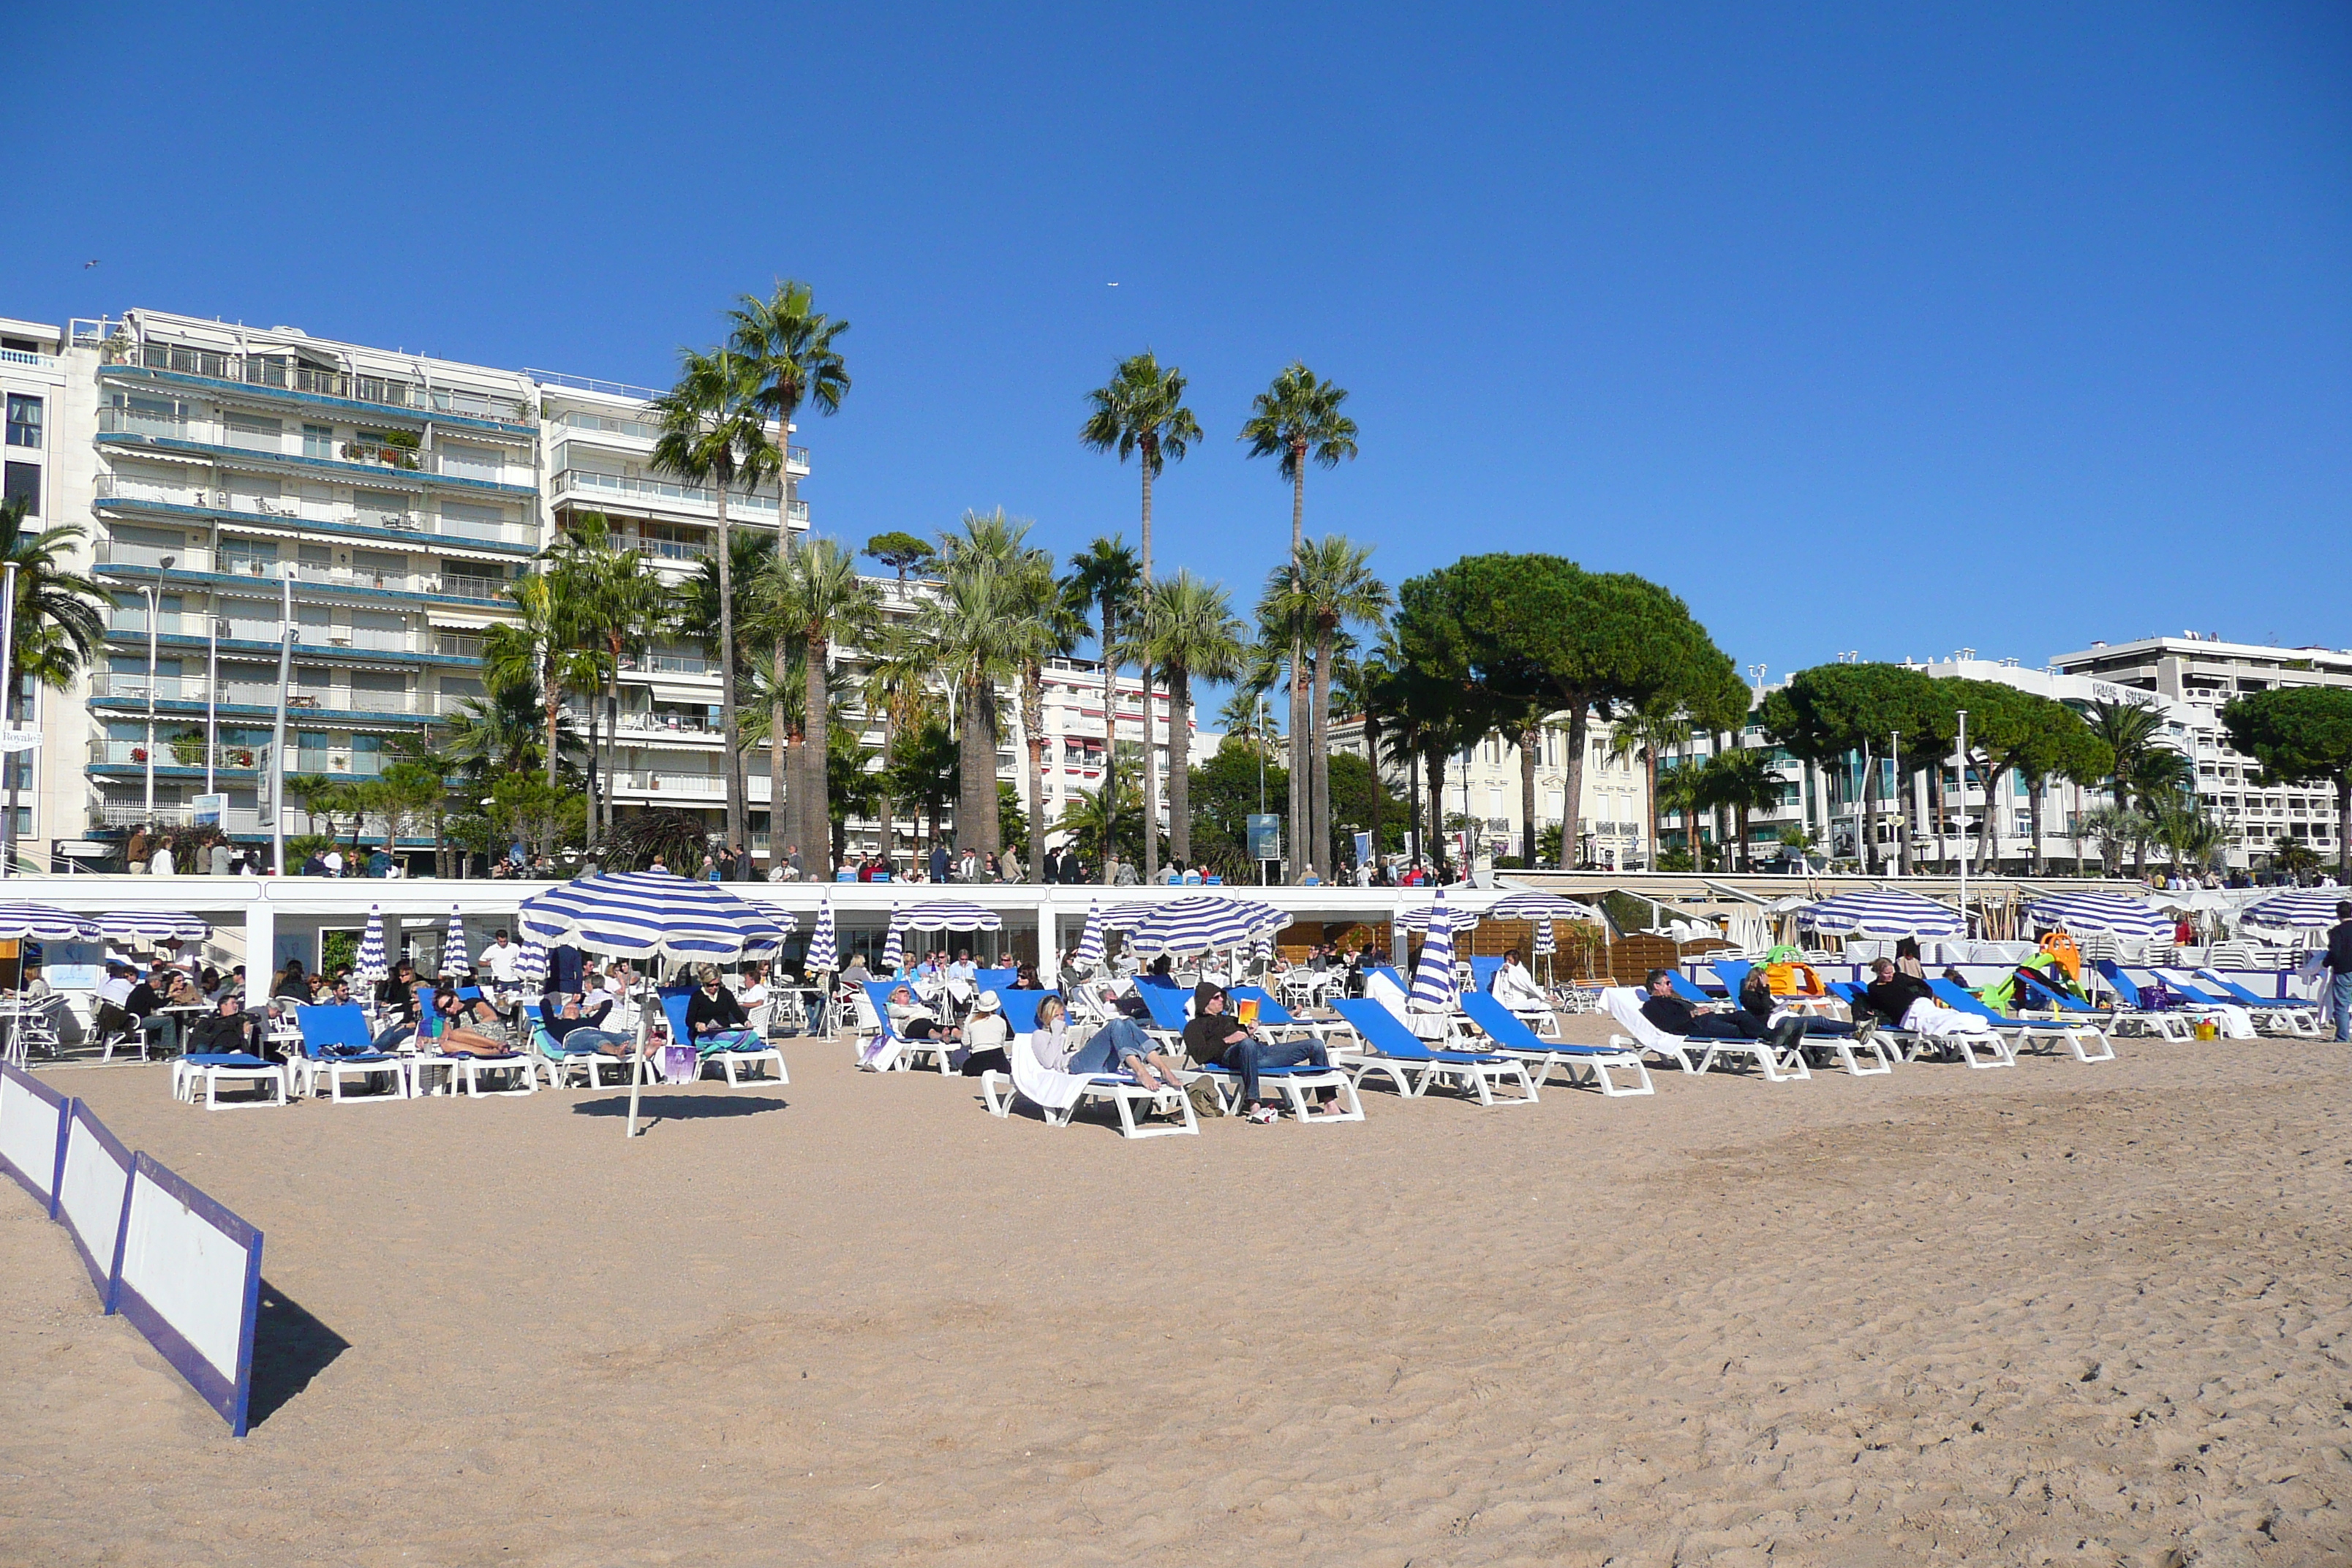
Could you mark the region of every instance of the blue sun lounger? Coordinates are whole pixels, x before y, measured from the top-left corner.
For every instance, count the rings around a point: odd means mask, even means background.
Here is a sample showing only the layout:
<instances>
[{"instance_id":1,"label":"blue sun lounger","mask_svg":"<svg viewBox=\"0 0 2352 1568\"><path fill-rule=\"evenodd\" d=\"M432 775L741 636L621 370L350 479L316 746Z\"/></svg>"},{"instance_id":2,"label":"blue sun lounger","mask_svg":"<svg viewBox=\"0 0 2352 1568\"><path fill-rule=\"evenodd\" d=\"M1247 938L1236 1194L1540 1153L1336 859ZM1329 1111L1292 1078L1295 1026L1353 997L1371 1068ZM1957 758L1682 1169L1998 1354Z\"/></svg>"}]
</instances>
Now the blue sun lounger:
<instances>
[{"instance_id":1,"label":"blue sun lounger","mask_svg":"<svg viewBox=\"0 0 2352 1568\"><path fill-rule=\"evenodd\" d=\"M1341 1053L1334 1062L1352 1069L1359 1084L1368 1072L1387 1073L1403 1098L1420 1098L1433 1081L1450 1082L1471 1093L1482 1106L1538 1102L1537 1084L1522 1060L1492 1052L1465 1052L1430 1048L1378 1001L1343 998L1330 1004L1355 1033L1364 1049ZM1516 1099L1496 1100L1495 1086L1515 1082L1521 1092Z\"/></svg>"},{"instance_id":2,"label":"blue sun lounger","mask_svg":"<svg viewBox=\"0 0 2352 1568\"><path fill-rule=\"evenodd\" d=\"M374 1049L362 1006L357 1004L299 1004L294 1011L300 1034L299 1058L290 1063L300 1093L315 1096L320 1079L327 1081L331 1100L336 1103L357 1103L402 1099L408 1093L408 1079L402 1058ZM391 1079L389 1093L346 1096L341 1089L345 1076L356 1076L364 1081L381 1075Z\"/></svg>"},{"instance_id":3,"label":"blue sun lounger","mask_svg":"<svg viewBox=\"0 0 2352 1568\"><path fill-rule=\"evenodd\" d=\"M2249 1009L2258 1028L2262 1027L2266 1016L2277 1030L2293 1037L2316 1039L2323 1037L2315 1004L2276 998L2264 998L2225 978L2209 967L2194 971L2194 979L2217 995L2217 1000ZM2172 971L2158 972L2169 981Z\"/></svg>"},{"instance_id":4,"label":"blue sun lounger","mask_svg":"<svg viewBox=\"0 0 2352 1568\"><path fill-rule=\"evenodd\" d=\"M2114 1045L2095 1025L2064 1020L2041 1020L2020 1018L1994 1012L1972 994L1945 979L1936 977L1928 983L1939 1001L1950 1008L1984 1017L1993 1025L1996 1037L2004 1040L2010 1065L2014 1065L2017 1054L2031 1041L2045 1050L2063 1041L2078 1062L2094 1063L2115 1059ZM1965 1053L1968 1049L1965 1036L1953 1036ZM2085 1049L2085 1040L2098 1047L2097 1055ZM1970 1055L1969 1065L1977 1065Z\"/></svg>"},{"instance_id":5,"label":"blue sun lounger","mask_svg":"<svg viewBox=\"0 0 2352 1568\"><path fill-rule=\"evenodd\" d=\"M1612 1047L1568 1044L1541 1038L1496 998L1484 992L1465 994L1461 999L1465 1014L1486 1034L1494 1051L1528 1066L1538 1085L1543 1082L1556 1064L1564 1070L1570 1088L1584 1082L1611 1098L1654 1094L1654 1089L1639 1053ZM1633 1074L1633 1086L1619 1088L1610 1075L1612 1070Z\"/></svg>"},{"instance_id":6,"label":"blue sun lounger","mask_svg":"<svg viewBox=\"0 0 2352 1568\"><path fill-rule=\"evenodd\" d=\"M2192 1043L2194 1036L2186 1016L2149 1006L2142 990L2114 960L2095 960L2094 968L2123 1006L2110 1020L2110 1028L2120 1034L2125 1024L2133 1025L2140 1034L2154 1036L2174 1043Z\"/></svg>"},{"instance_id":7,"label":"blue sun lounger","mask_svg":"<svg viewBox=\"0 0 2352 1568\"><path fill-rule=\"evenodd\" d=\"M942 1037L909 1041L897 1035L890 1023L887 1008L889 994L906 981L866 982L862 987L873 1016L874 1025L869 1028L859 1019L858 1058L861 1066L872 1061L878 1070L912 1070L917 1057L929 1056L935 1061L940 1075L946 1076L950 1071L948 1057L953 1046Z\"/></svg>"},{"instance_id":8,"label":"blue sun lounger","mask_svg":"<svg viewBox=\"0 0 2352 1568\"><path fill-rule=\"evenodd\" d=\"M1259 1069L1260 1089L1281 1093L1299 1121L1312 1122L1364 1120L1357 1085L1337 1068L1302 1064L1266 1068ZM1151 1015L1152 1026L1146 1034L1172 1056L1185 1058L1181 1034L1188 1017L1190 994L1166 987L1140 985L1138 989ZM1229 1116L1240 1112L1240 1074L1227 1066L1187 1060L1186 1070L1199 1073L1211 1082L1222 1112ZM1306 1096L1309 1089L1337 1091L1346 1110L1339 1115L1310 1115ZM1273 1023L1262 1011L1261 1021Z\"/></svg>"}]
</instances>

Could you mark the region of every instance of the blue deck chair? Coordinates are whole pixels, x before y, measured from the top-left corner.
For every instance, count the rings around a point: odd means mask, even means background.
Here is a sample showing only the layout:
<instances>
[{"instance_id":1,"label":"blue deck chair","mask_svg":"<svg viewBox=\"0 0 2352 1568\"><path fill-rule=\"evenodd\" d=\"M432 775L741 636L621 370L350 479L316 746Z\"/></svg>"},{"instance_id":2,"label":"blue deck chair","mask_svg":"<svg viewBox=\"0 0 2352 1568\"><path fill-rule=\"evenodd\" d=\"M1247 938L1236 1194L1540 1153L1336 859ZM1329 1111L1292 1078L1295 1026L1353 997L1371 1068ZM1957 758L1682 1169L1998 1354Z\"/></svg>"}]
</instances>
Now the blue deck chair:
<instances>
[{"instance_id":1,"label":"blue deck chair","mask_svg":"<svg viewBox=\"0 0 2352 1568\"><path fill-rule=\"evenodd\" d=\"M399 1057L374 1049L363 1009L357 1004L299 1004L294 1011L300 1034L300 1058L293 1064L303 1094L315 1096L320 1079L327 1081L331 1099L337 1103L357 1103L405 1098L408 1085ZM389 1092L346 1096L341 1089L345 1077L355 1077L367 1083L383 1077L390 1080Z\"/></svg>"},{"instance_id":2,"label":"blue deck chair","mask_svg":"<svg viewBox=\"0 0 2352 1568\"><path fill-rule=\"evenodd\" d=\"M733 1044L706 1044L693 1041L687 1029L687 1008L695 988L664 988L660 994L663 1008L669 1024L671 1042L696 1045L698 1059L697 1077L710 1065L719 1066L730 1088L739 1086L738 1071L753 1072L763 1064L773 1064L778 1084L790 1083L781 1050L766 1043L748 1027L714 1037L719 1041L733 1040Z\"/></svg>"},{"instance_id":3,"label":"blue deck chair","mask_svg":"<svg viewBox=\"0 0 2352 1568\"><path fill-rule=\"evenodd\" d=\"M1305 1121L1362 1121L1361 1106L1354 1083L1337 1068L1303 1064L1260 1069L1261 1088L1282 1093L1298 1119ZM1190 994L1164 987L1146 986L1138 988L1152 1017L1147 1035L1172 1057L1187 1057L1181 1034L1190 1016ZM1235 1115L1241 1109L1238 1073L1224 1065L1188 1061L1185 1068L1209 1079L1223 1114ZM1310 1115L1305 1095L1309 1090L1337 1089L1347 1110L1339 1116ZM1263 1004L1264 993L1255 987L1228 992L1229 998L1244 990L1254 992ZM1279 1026L1262 1010L1261 1022ZM1286 1011L1281 1017L1297 1023Z\"/></svg>"},{"instance_id":4,"label":"blue deck chair","mask_svg":"<svg viewBox=\"0 0 2352 1568\"><path fill-rule=\"evenodd\" d=\"M1605 1097L1650 1095L1655 1091L1639 1052L1612 1047L1568 1044L1542 1039L1495 996L1482 991L1465 994L1461 1001L1466 1016L1485 1032L1494 1050L1528 1066L1539 1085L1556 1064L1565 1071L1570 1088L1584 1083L1600 1089ZM1632 1072L1635 1084L1620 1089L1610 1076L1612 1069Z\"/></svg>"},{"instance_id":5,"label":"blue deck chair","mask_svg":"<svg viewBox=\"0 0 2352 1568\"><path fill-rule=\"evenodd\" d=\"M1674 994L1682 1000L1694 1004L1711 1004L1722 998L1701 988L1677 968L1667 970L1671 979L1671 984Z\"/></svg>"},{"instance_id":6,"label":"blue deck chair","mask_svg":"<svg viewBox=\"0 0 2352 1568\"><path fill-rule=\"evenodd\" d=\"M1471 968L1473 990L1482 993L1491 992L1495 978L1503 966L1504 960L1499 956L1472 956L1468 961Z\"/></svg>"},{"instance_id":7,"label":"blue deck chair","mask_svg":"<svg viewBox=\"0 0 2352 1568\"><path fill-rule=\"evenodd\" d=\"M2228 1004L2246 1007L2253 1016L2258 1029L2266 1016L2279 1032L2305 1038L2322 1038L2316 1005L2283 998L2264 998L2227 979L2210 967L2195 970L2193 979Z\"/></svg>"},{"instance_id":8,"label":"blue deck chair","mask_svg":"<svg viewBox=\"0 0 2352 1568\"><path fill-rule=\"evenodd\" d=\"M2110 1019L2110 1028L2120 1034L2127 1024L2143 1035L2152 1035L2174 1043L2190 1043L2195 1038L2187 1016L2151 1006L2145 993L2113 959L2095 960L2094 968L2124 1007Z\"/></svg>"},{"instance_id":9,"label":"blue deck chair","mask_svg":"<svg viewBox=\"0 0 2352 1568\"><path fill-rule=\"evenodd\" d=\"M1938 976L1928 983L1939 1001L1950 1008L1981 1016L1993 1024L1996 1038L2003 1040L2010 1065L2014 1065L2018 1052L2025 1048L2029 1040L2043 1050L2063 1042L2077 1061L2088 1063L2111 1060L2116 1057L2111 1040L2095 1025L2063 1020L2042 1020L2021 1018L1996 1012L1966 989ZM1972 1066L1977 1066L1966 1035L1950 1036ZM2096 1055L2085 1048L2086 1039L2098 1047Z\"/></svg>"},{"instance_id":10,"label":"blue deck chair","mask_svg":"<svg viewBox=\"0 0 2352 1568\"><path fill-rule=\"evenodd\" d=\"M1258 1024L1263 1029L1322 1039L1331 1031L1341 1026L1331 1022L1303 1019L1293 1014L1261 985L1236 985L1229 988L1228 996L1236 1005L1245 999L1258 1004Z\"/></svg>"},{"instance_id":11,"label":"blue deck chair","mask_svg":"<svg viewBox=\"0 0 2352 1568\"><path fill-rule=\"evenodd\" d=\"M1539 1094L1524 1061L1499 1053L1434 1050L1419 1039L1381 1004L1367 999L1335 999L1331 1005L1357 1035L1363 1050L1347 1053L1342 1059L1360 1081L1369 1071L1387 1073L1403 1098L1420 1098L1433 1081L1450 1082L1473 1094L1481 1105L1535 1103ZM1496 1085L1516 1082L1521 1092L1516 1099L1497 1100L1493 1091Z\"/></svg>"},{"instance_id":12,"label":"blue deck chair","mask_svg":"<svg viewBox=\"0 0 2352 1568\"><path fill-rule=\"evenodd\" d=\"M872 1060L879 1070L912 1070L917 1057L930 1057L941 1077L950 1073L948 1059L952 1044L937 1037L929 1039L907 1040L898 1036L890 1025L887 1007L889 994L902 984L912 989L911 982L891 981L866 982L863 987L874 1015L875 1026L860 1042L859 1054L861 1064Z\"/></svg>"},{"instance_id":13,"label":"blue deck chair","mask_svg":"<svg viewBox=\"0 0 2352 1568\"><path fill-rule=\"evenodd\" d=\"M1003 990L1010 986L1018 975L1017 967L976 967L976 984L979 990Z\"/></svg>"}]
</instances>

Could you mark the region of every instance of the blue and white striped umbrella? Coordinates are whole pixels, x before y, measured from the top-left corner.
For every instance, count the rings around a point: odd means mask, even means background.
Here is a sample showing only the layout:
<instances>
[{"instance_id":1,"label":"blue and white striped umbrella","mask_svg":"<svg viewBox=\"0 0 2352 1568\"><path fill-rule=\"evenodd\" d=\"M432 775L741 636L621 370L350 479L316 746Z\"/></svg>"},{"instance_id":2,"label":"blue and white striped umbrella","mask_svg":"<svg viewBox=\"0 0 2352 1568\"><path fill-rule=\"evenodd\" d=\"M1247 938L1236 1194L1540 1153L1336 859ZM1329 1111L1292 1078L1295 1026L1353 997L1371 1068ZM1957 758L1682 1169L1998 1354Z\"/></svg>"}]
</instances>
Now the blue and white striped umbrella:
<instances>
[{"instance_id":1,"label":"blue and white striped umbrella","mask_svg":"<svg viewBox=\"0 0 2352 1568\"><path fill-rule=\"evenodd\" d=\"M469 953L461 907L453 904L445 939L438 973L443 977L471 975L474 967Z\"/></svg>"},{"instance_id":2,"label":"blue and white striped umbrella","mask_svg":"<svg viewBox=\"0 0 2352 1568\"><path fill-rule=\"evenodd\" d=\"M1479 920L1518 920L1535 921L1598 921L1602 918L1592 906L1577 900L1530 889L1519 889L1509 893L1480 912Z\"/></svg>"},{"instance_id":3,"label":"blue and white striped umbrella","mask_svg":"<svg viewBox=\"0 0 2352 1568\"><path fill-rule=\"evenodd\" d=\"M1414 973L1407 1005L1414 1009L1438 1013L1450 1012L1457 1000L1451 916L1441 889L1430 911L1426 936Z\"/></svg>"},{"instance_id":4,"label":"blue and white striped umbrella","mask_svg":"<svg viewBox=\"0 0 2352 1568\"><path fill-rule=\"evenodd\" d=\"M1274 944L1272 932L1270 930L1260 934L1254 949L1254 958L1261 964L1271 963L1274 955Z\"/></svg>"},{"instance_id":5,"label":"blue and white striped umbrella","mask_svg":"<svg viewBox=\"0 0 2352 1568\"><path fill-rule=\"evenodd\" d=\"M1074 963L1087 965L1098 970L1104 963L1106 944L1102 914L1098 900L1090 900L1088 911L1073 960Z\"/></svg>"},{"instance_id":6,"label":"blue and white striped umbrella","mask_svg":"<svg viewBox=\"0 0 2352 1568\"><path fill-rule=\"evenodd\" d=\"M155 942L193 942L205 940L212 931L209 923L189 913L163 910L118 911L98 917L99 931L106 940L120 943L141 943Z\"/></svg>"},{"instance_id":7,"label":"blue and white striped umbrella","mask_svg":"<svg viewBox=\"0 0 2352 1568\"><path fill-rule=\"evenodd\" d=\"M390 976L381 905L372 905L354 965L352 977L358 983L379 984Z\"/></svg>"},{"instance_id":8,"label":"blue and white striped umbrella","mask_svg":"<svg viewBox=\"0 0 2352 1568\"><path fill-rule=\"evenodd\" d=\"M1160 905L1152 900L1139 900L1114 906L1099 912L1103 930L1132 933L1143 924Z\"/></svg>"},{"instance_id":9,"label":"blue and white striped umbrella","mask_svg":"<svg viewBox=\"0 0 2352 1568\"><path fill-rule=\"evenodd\" d=\"M680 962L721 962L770 953L779 947L796 922L788 912L756 907L726 889L725 884L694 881L662 871L596 875L562 884L524 901L518 910L518 925L524 936L551 946L569 943L593 952L626 958L661 958Z\"/></svg>"},{"instance_id":10,"label":"blue and white striped umbrella","mask_svg":"<svg viewBox=\"0 0 2352 1568\"><path fill-rule=\"evenodd\" d=\"M1549 919L1539 919L1535 923L1531 955L1539 957L1554 955L1557 951L1557 942L1552 921Z\"/></svg>"},{"instance_id":11,"label":"blue and white striped umbrella","mask_svg":"<svg viewBox=\"0 0 2352 1568\"><path fill-rule=\"evenodd\" d=\"M2143 939L2171 935L2174 923L2141 900L2098 889L2052 893L2033 899L2026 905L2026 913L2034 922L2050 927L2063 926L2075 933L2102 933L2127 939Z\"/></svg>"},{"instance_id":12,"label":"blue and white striped umbrella","mask_svg":"<svg viewBox=\"0 0 2352 1568\"><path fill-rule=\"evenodd\" d=\"M1965 937L1967 930L1959 913L1913 893L1874 889L1839 894L1800 910L1800 923L1826 933L1890 940L1906 936L1932 939Z\"/></svg>"},{"instance_id":13,"label":"blue and white striped umbrella","mask_svg":"<svg viewBox=\"0 0 2352 1568\"><path fill-rule=\"evenodd\" d=\"M994 911L977 904L960 900L943 899L920 901L894 910L890 924L895 928L930 931L948 930L1001 931L1003 920Z\"/></svg>"},{"instance_id":14,"label":"blue and white striped umbrella","mask_svg":"<svg viewBox=\"0 0 2352 1568\"><path fill-rule=\"evenodd\" d=\"M839 967L838 944L835 918L828 897L823 899L806 953L804 967L811 972L832 973Z\"/></svg>"},{"instance_id":15,"label":"blue and white striped umbrella","mask_svg":"<svg viewBox=\"0 0 2352 1568\"><path fill-rule=\"evenodd\" d=\"M1155 955L1162 952L1181 955L1240 947L1291 923L1291 917L1281 910L1255 900L1212 895L1182 897L1154 905L1129 934L1139 953Z\"/></svg>"},{"instance_id":16,"label":"blue and white striped umbrella","mask_svg":"<svg viewBox=\"0 0 2352 1568\"><path fill-rule=\"evenodd\" d=\"M520 947L516 963L516 984L527 994L542 990L550 970L549 955L546 946L536 938L527 938Z\"/></svg>"},{"instance_id":17,"label":"blue and white striped umbrella","mask_svg":"<svg viewBox=\"0 0 2352 1568\"><path fill-rule=\"evenodd\" d=\"M102 940L98 921L57 907L29 903L0 903L0 940L94 942Z\"/></svg>"},{"instance_id":18,"label":"blue and white striped umbrella","mask_svg":"<svg viewBox=\"0 0 2352 1568\"><path fill-rule=\"evenodd\" d=\"M885 971L894 973L903 966L905 957L902 928L894 923L888 928L882 961Z\"/></svg>"},{"instance_id":19,"label":"blue and white striped umbrella","mask_svg":"<svg viewBox=\"0 0 2352 1568\"><path fill-rule=\"evenodd\" d=\"M2352 898L2352 890L2342 889L2310 889L2278 894L2251 905L2241 914L2240 924L2276 930L2306 930L2329 928L2339 922L2335 905L2340 900Z\"/></svg>"}]
</instances>

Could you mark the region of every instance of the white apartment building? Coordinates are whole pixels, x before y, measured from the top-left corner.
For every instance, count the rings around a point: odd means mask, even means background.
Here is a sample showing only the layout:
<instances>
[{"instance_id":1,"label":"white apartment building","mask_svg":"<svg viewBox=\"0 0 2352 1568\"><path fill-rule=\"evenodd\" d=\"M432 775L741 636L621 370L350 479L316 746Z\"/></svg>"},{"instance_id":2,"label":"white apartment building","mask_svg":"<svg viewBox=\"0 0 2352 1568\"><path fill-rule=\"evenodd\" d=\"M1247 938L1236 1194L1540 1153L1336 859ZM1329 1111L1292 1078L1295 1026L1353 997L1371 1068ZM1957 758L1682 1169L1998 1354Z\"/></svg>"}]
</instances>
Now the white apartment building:
<instances>
[{"instance_id":1,"label":"white apartment building","mask_svg":"<svg viewBox=\"0 0 2352 1568\"><path fill-rule=\"evenodd\" d=\"M1633 868L1649 865L1647 774L1639 759L1612 759L1614 726L1606 721L1589 721L1582 786L1575 816L1579 861L1610 868ZM1514 740L1493 734L1447 761L1442 812L1448 823L1465 818L1474 855L1517 856L1524 847L1524 784L1521 749ZM1566 816L1567 716L1560 714L1546 722L1537 760L1537 831L1561 825ZM1329 742L1334 752L1363 756L1367 750L1360 715L1334 721ZM1383 759L1379 766L1386 786L1402 795L1413 783L1417 768Z\"/></svg>"}]
</instances>

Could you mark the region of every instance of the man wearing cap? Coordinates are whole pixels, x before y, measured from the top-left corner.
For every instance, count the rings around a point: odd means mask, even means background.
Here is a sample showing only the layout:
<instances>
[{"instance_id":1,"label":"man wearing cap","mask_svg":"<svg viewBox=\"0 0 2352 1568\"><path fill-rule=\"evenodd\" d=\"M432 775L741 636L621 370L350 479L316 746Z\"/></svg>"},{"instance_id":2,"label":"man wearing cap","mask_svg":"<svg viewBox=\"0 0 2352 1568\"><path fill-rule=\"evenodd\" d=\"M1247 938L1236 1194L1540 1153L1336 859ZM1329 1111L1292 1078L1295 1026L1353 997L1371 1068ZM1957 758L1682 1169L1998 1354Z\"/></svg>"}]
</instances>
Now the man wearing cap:
<instances>
[{"instance_id":1,"label":"man wearing cap","mask_svg":"<svg viewBox=\"0 0 2352 1568\"><path fill-rule=\"evenodd\" d=\"M1279 1111L1261 1099L1261 1073L1265 1068L1307 1065L1328 1069L1328 1052L1320 1041L1312 1039L1278 1043L1260 1039L1228 1015L1228 993L1222 987L1204 981L1195 986L1194 1016L1186 1025L1181 1037L1187 1052L1202 1066L1223 1065L1239 1077L1243 1120L1257 1125L1280 1121ZM1339 1106L1329 1103L1324 1114L1342 1114Z\"/></svg>"}]
</instances>

